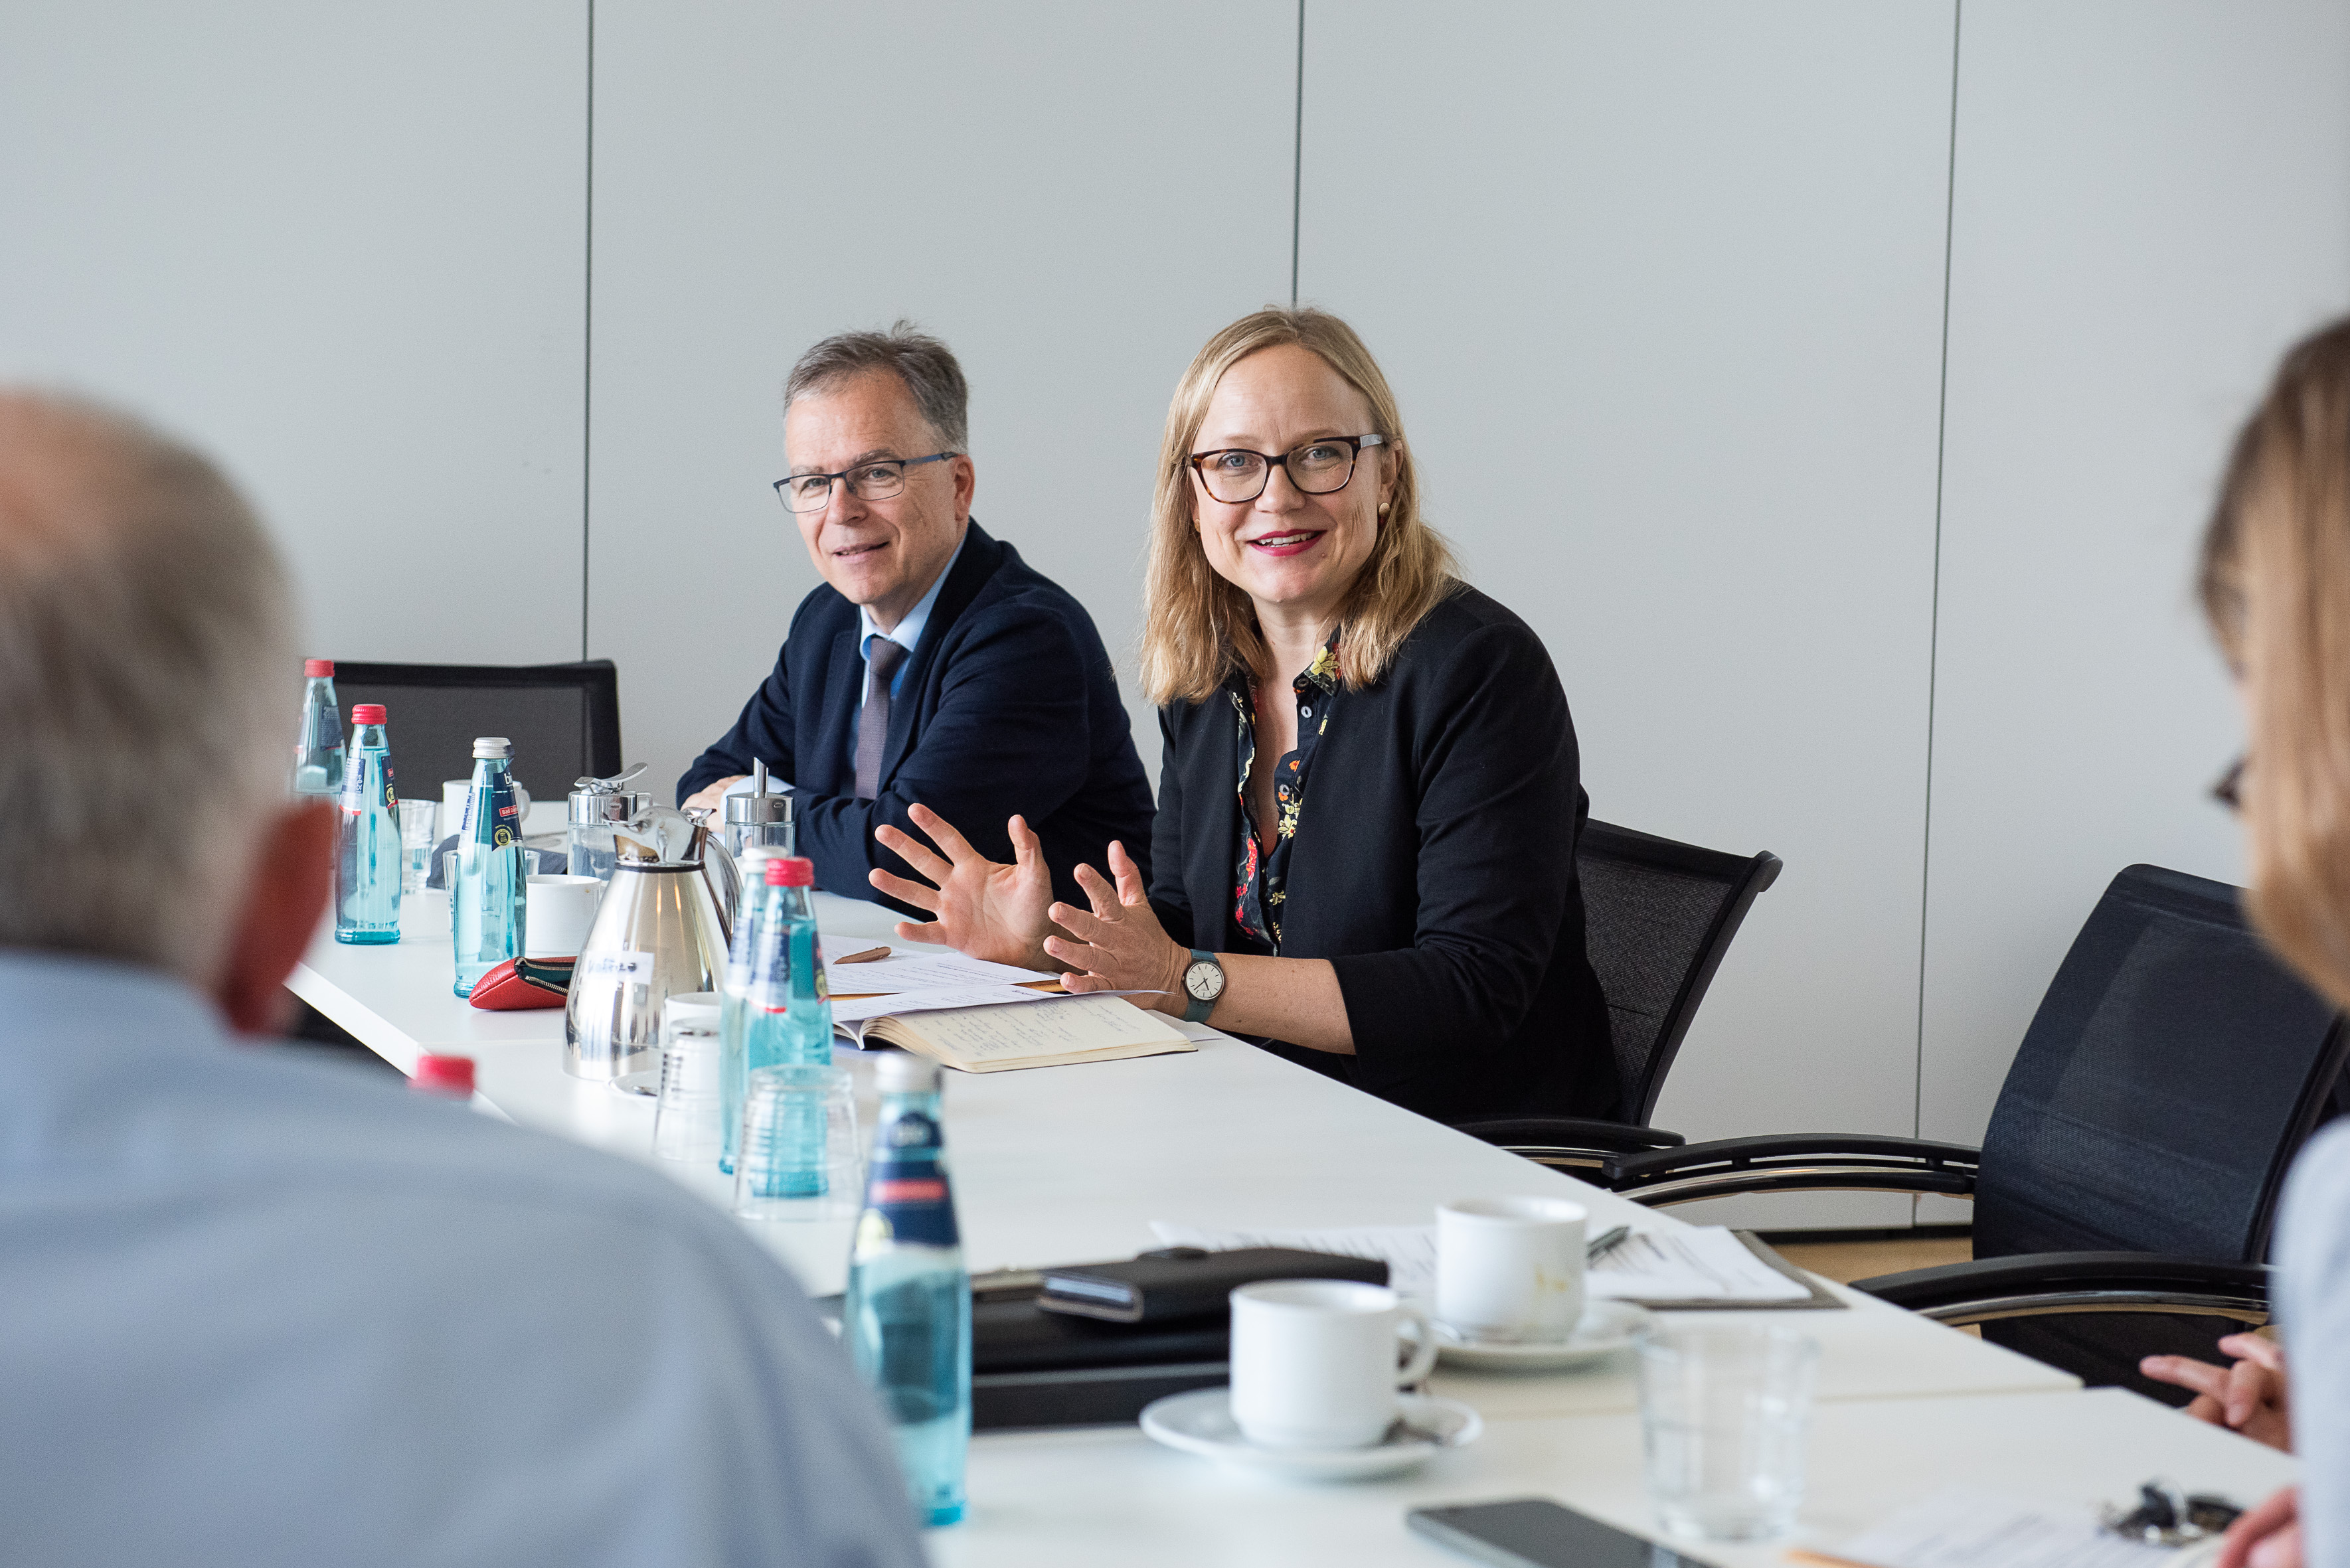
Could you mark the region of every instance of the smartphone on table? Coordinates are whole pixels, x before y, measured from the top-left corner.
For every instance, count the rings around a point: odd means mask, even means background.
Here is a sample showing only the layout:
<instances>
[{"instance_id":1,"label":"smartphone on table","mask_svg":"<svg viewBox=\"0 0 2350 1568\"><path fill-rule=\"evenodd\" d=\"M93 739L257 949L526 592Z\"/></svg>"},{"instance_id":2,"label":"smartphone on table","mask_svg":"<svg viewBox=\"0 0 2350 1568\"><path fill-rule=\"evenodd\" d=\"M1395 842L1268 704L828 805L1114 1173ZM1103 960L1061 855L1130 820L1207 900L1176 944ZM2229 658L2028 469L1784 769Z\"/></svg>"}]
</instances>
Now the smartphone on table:
<instances>
[{"instance_id":1,"label":"smartphone on table","mask_svg":"<svg viewBox=\"0 0 2350 1568\"><path fill-rule=\"evenodd\" d=\"M1714 1568L1701 1560L1623 1532L1546 1499L1524 1498L1486 1503L1417 1508L1407 1512L1407 1524L1414 1531L1471 1558L1504 1568Z\"/></svg>"}]
</instances>

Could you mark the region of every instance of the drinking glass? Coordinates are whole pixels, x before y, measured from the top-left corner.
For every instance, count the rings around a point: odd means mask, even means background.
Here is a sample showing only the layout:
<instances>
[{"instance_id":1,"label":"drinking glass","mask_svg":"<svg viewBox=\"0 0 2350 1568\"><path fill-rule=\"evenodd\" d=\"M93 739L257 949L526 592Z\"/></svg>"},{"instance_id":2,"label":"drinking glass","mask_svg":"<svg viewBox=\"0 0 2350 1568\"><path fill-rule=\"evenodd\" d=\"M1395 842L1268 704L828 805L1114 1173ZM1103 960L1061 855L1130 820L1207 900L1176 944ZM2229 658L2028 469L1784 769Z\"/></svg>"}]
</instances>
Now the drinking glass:
<instances>
[{"instance_id":1,"label":"drinking glass","mask_svg":"<svg viewBox=\"0 0 2350 1568\"><path fill-rule=\"evenodd\" d=\"M853 1081L847 1070L832 1065L781 1065L756 1069L749 1075L737 1159L733 1213L744 1218L772 1220L825 1220L856 1219L862 1202L862 1171Z\"/></svg>"},{"instance_id":2,"label":"drinking glass","mask_svg":"<svg viewBox=\"0 0 2350 1568\"><path fill-rule=\"evenodd\" d=\"M1806 1424L1819 1353L1817 1341L1782 1326L1711 1324L1653 1328L1639 1341L1638 1366L1648 1487L1660 1523L1672 1534L1717 1542L1773 1539L1792 1529L1803 1498Z\"/></svg>"},{"instance_id":3,"label":"drinking glass","mask_svg":"<svg viewBox=\"0 0 2350 1568\"><path fill-rule=\"evenodd\" d=\"M403 851L402 897L414 897L423 890L429 877L431 855L434 846L438 802L403 799L398 802L399 823Z\"/></svg>"},{"instance_id":4,"label":"drinking glass","mask_svg":"<svg viewBox=\"0 0 2350 1568\"><path fill-rule=\"evenodd\" d=\"M664 1033L653 1147L658 1157L681 1161L717 1162L720 1141L720 999L710 993L671 995L664 1005Z\"/></svg>"}]
</instances>

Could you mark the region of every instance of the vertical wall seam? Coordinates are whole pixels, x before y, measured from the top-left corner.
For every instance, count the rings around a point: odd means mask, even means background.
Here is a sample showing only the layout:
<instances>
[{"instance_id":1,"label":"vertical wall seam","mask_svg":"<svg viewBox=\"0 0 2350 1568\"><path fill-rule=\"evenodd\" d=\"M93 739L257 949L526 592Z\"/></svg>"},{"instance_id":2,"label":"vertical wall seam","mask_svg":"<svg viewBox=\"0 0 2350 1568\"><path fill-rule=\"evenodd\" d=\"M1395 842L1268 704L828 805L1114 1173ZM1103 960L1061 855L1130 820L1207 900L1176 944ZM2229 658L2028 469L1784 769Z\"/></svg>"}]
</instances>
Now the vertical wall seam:
<instances>
[{"instance_id":1,"label":"vertical wall seam","mask_svg":"<svg viewBox=\"0 0 2350 1568\"><path fill-rule=\"evenodd\" d=\"M1950 325L1954 246L1955 179L1963 0L1953 0L1952 64L1946 188L1944 282L1942 307L1932 566L1929 598L1929 686L1926 722L1925 783L1921 832L1920 926L1916 1053L1913 1080L1913 1137L1922 1137L1922 1091L1931 862L1931 826L1936 704L1939 678L1939 614L1946 477Z\"/></svg>"},{"instance_id":2,"label":"vertical wall seam","mask_svg":"<svg viewBox=\"0 0 2350 1568\"><path fill-rule=\"evenodd\" d=\"M1293 235L1290 301L1293 308L1296 306L1299 297L1300 257L1302 233L1302 149L1305 17L1305 0L1297 0L1297 29L1295 75L1294 99L1293 180Z\"/></svg>"},{"instance_id":3,"label":"vertical wall seam","mask_svg":"<svg viewBox=\"0 0 2350 1568\"><path fill-rule=\"evenodd\" d=\"M595 0L587 0L587 15L584 265L583 272L583 339L581 511L581 596L580 660L589 658L589 581L591 549L592 338L593 335Z\"/></svg>"}]
</instances>

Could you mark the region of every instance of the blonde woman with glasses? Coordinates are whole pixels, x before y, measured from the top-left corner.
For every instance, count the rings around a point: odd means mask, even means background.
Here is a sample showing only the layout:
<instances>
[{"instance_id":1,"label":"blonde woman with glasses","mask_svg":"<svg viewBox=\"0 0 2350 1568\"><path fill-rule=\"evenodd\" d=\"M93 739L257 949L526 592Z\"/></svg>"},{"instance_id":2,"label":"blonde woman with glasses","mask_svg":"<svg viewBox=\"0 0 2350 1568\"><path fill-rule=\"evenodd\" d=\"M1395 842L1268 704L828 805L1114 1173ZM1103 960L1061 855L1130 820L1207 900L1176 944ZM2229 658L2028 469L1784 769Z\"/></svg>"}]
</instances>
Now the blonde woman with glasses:
<instances>
[{"instance_id":1,"label":"blonde woman with glasses","mask_svg":"<svg viewBox=\"0 0 2350 1568\"><path fill-rule=\"evenodd\" d=\"M1445 1120L1512 1114L1610 1115L1618 1096L1605 1007L1587 961L1574 851L1587 814L1573 725L1562 686L1541 641L1515 614L1460 581L1447 545L1420 515L1418 478L1393 392L1363 342L1343 320L1317 310L1266 308L1218 332L1183 374L1169 411L1153 512L1142 670L1165 745L1148 886L1124 844L1105 845L1107 873L1078 867L1087 906L1054 902L1034 834L1013 817L1014 864L990 863L950 824L920 805L910 815L932 843L885 827L879 836L927 882L874 872L875 887L933 916L899 932L983 957L1064 969L1070 990L1142 992L1161 1011L1223 1030L1404 1106Z\"/></svg>"},{"instance_id":2,"label":"blonde woman with glasses","mask_svg":"<svg viewBox=\"0 0 2350 1568\"><path fill-rule=\"evenodd\" d=\"M2205 611L2239 683L2250 723L2249 760L2231 770L2217 793L2242 815L2251 871L2248 913L2274 949L2324 995L2350 1008L2350 319L2309 337L2287 355L2270 390L2240 435L2203 546L2200 588ZM2300 1454L2305 1481L2261 1503L2231 1529L2218 1568L2350 1568L2350 1122L2335 1122L2303 1149L2287 1181L2278 1231L2275 1300L2286 1352L2247 1335L2221 1341L2220 1349L2242 1358L2229 1370L2178 1357L2149 1358L2146 1374L2199 1391L2189 1413Z\"/></svg>"}]
</instances>

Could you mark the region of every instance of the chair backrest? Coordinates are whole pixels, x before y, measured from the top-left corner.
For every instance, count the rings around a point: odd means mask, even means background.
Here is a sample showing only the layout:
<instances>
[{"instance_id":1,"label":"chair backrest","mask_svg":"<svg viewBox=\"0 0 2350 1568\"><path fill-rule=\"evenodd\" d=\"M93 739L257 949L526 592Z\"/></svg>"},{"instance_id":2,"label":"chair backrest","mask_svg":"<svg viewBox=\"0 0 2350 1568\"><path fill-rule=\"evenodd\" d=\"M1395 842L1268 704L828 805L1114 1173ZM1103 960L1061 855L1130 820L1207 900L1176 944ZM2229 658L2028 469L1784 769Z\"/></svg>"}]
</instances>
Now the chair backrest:
<instances>
[{"instance_id":1,"label":"chair backrest","mask_svg":"<svg viewBox=\"0 0 2350 1568\"><path fill-rule=\"evenodd\" d=\"M386 704L393 761L402 798L438 799L443 781L471 776L473 740L479 735L505 735L514 742L514 774L536 800L560 802L578 776L617 774L622 765L616 668L608 659L574 663L517 667L337 662L336 687L345 721L358 701Z\"/></svg>"},{"instance_id":2,"label":"chair backrest","mask_svg":"<svg viewBox=\"0 0 2350 1568\"><path fill-rule=\"evenodd\" d=\"M1775 881L1783 863L1768 852L1740 857L1593 820L1586 822L1575 856L1585 907L1588 956L1607 1004L1622 1093L1617 1119L1647 1127L1665 1078L1724 954L1756 897Z\"/></svg>"},{"instance_id":3,"label":"chair backrest","mask_svg":"<svg viewBox=\"0 0 2350 1568\"><path fill-rule=\"evenodd\" d=\"M2235 887L2142 864L2116 875L2077 936L2044 996L2004 1081L1984 1143L1973 1222L1977 1258L2074 1250L2143 1251L2207 1260L2262 1261L2286 1166L2329 1108L2350 1044L2336 1010L2285 969L2246 924Z\"/></svg>"}]
</instances>

